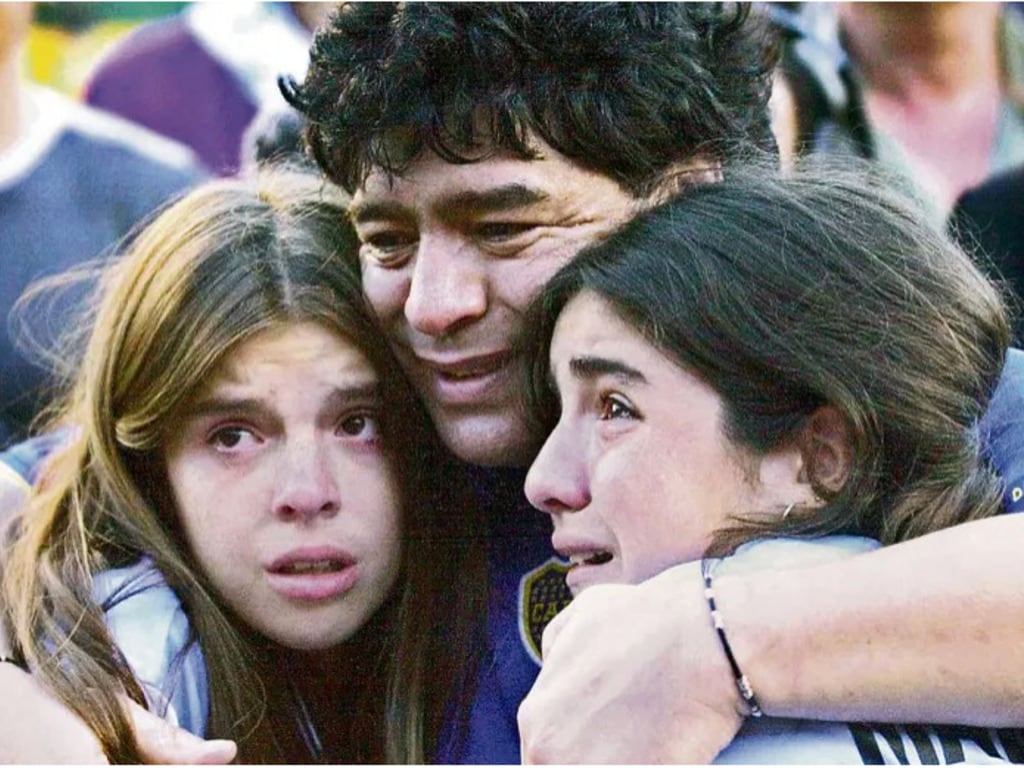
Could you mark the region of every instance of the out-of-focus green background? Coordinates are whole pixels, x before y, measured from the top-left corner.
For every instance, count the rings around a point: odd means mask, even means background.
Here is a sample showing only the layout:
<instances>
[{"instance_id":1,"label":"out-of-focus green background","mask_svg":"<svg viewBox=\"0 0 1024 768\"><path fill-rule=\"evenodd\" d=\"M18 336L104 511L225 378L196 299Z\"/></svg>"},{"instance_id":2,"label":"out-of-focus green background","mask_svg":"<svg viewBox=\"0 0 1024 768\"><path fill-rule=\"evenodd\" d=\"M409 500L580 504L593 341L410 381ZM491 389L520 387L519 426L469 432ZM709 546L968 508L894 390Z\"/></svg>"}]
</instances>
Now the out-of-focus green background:
<instances>
[{"instance_id":1,"label":"out-of-focus green background","mask_svg":"<svg viewBox=\"0 0 1024 768\"><path fill-rule=\"evenodd\" d=\"M73 97L78 97L89 73L112 44L141 22L175 13L188 4L183 2L43 2L35 4L35 20L27 42L27 64L31 79L48 85Z\"/></svg>"}]
</instances>

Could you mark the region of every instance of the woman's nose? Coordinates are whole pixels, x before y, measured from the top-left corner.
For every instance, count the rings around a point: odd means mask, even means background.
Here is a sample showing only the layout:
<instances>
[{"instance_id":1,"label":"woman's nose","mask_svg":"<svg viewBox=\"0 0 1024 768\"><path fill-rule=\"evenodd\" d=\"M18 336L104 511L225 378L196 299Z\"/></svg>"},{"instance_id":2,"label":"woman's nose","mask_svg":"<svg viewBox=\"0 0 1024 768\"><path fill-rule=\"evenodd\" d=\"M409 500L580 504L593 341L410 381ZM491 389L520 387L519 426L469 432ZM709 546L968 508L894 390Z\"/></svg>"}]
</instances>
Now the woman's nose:
<instances>
[{"instance_id":1,"label":"woman's nose","mask_svg":"<svg viewBox=\"0 0 1024 768\"><path fill-rule=\"evenodd\" d=\"M585 457L585 445L559 424L549 436L528 472L525 483L525 492L528 499L535 508L549 514L558 514L578 511L588 505L591 500Z\"/></svg>"},{"instance_id":2,"label":"woman's nose","mask_svg":"<svg viewBox=\"0 0 1024 768\"><path fill-rule=\"evenodd\" d=\"M273 505L274 513L280 518L309 520L319 516L332 516L340 512L341 504L339 484L334 467L325 449L311 440L285 448L287 455L277 473L278 480Z\"/></svg>"}]
</instances>

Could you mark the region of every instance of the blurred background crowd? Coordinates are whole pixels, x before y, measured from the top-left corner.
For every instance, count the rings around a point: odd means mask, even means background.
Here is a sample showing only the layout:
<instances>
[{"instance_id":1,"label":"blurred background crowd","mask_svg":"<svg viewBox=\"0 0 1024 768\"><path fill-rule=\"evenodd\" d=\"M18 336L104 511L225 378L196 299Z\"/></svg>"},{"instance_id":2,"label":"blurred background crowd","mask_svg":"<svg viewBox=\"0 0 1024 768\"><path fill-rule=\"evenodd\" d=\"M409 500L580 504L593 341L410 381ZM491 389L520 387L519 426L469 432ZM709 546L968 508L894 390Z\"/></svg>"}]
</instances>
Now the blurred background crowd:
<instances>
[{"instance_id":1,"label":"blurred background crowd","mask_svg":"<svg viewBox=\"0 0 1024 768\"><path fill-rule=\"evenodd\" d=\"M301 158L299 119L287 109L276 84L279 74L302 78L313 30L334 7L329 3L0 3L0 315L0 448L24 438L52 382L56 339L71 320L86 282L39 294L25 293L35 282L107 254L155 207L200 179L237 173L259 160L282 154ZM783 48L773 101L777 137L784 164L823 154L856 154L889 165L930 205L937 222L970 247L984 267L1018 296L1024 295L1024 250L1020 230L1024 212L1024 10L1016 3L759 3L775 23Z\"/></svg>"}]
</instances>

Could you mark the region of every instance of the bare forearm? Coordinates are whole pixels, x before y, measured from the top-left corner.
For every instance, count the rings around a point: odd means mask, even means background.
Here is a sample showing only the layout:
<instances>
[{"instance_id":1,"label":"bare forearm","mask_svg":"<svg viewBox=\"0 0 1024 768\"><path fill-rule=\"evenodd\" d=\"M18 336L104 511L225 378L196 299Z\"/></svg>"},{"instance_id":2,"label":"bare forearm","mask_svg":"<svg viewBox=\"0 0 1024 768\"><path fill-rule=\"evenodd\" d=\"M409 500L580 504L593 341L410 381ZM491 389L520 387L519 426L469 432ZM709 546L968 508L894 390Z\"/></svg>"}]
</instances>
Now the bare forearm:
<instances>
[{"instance_id":1,"label":"bare forearm","mask_svg":"<svg viewBox=\"0 0 1024 768\"><path fill-rule=\"evenodd\" d=\"M772 715L820 719L910 722L943 722L995 726L1024 725L1024 582L1019 563L1024 544L1024 517L1011 515L964 525L874 552L814 567L722 577L716 586L733 647L765 710Z\"/></svg>"}]
</instances>

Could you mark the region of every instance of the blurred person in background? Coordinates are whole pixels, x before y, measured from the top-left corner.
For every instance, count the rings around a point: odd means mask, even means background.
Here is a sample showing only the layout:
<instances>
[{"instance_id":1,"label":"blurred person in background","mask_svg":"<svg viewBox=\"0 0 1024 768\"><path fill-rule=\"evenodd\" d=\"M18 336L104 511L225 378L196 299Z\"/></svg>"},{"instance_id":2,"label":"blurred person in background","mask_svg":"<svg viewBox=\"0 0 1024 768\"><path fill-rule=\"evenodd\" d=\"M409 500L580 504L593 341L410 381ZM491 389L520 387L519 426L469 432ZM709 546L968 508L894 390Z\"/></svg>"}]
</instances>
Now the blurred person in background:
<instances>
[{"instance_id":1,"label":"blurred person in background","mask_svg":"<svg viewBox=\"0 0 1024 768\"><path fill-rule=\"evenodd\" d=\"M1024 162L1024 20L1019 11L997 3L922 3L893 3L781 4L770 11L790 37L782 67L796 107L796 153L844 152L877 159L911 179L941 222L961 194L993 175Z\"/></svg>"},{"instance_id":2,"label":"blurred person in background","mask_svg":"<svg viewBox=\"0 0 1024 768\"><path fill-rule=\"evenodd\" d=\"M44 368L17 343L16 335L61 333L63 313L76 296L69 294L51 305L28 307L17 315L18 323L8 322L8 315L27 286L38 277L66 270L98 255L125 235L142 218L172 195L204 176L194 155L185 147L112 116L78 104L50 90L30 84L23 75L22 54L33 11L31 3L0 3L0 229L3 233L0 309L4 322L0 332L0 447L22 439L46 394L47 378Z\"/></svg>"},{"instance_id":3,"label":"blurred person in background","mask_svg":"<svg viewBox=\"0 0 1024 768\"><path fill-rule=\"evenodd\" d=\"M279 111L285 107L277 87L278 75L304 76L312 32L336 5L331 3L195 3L174 17L146 23L125 37L97 67L86 86L86 102L117 114L190 146L209 170L220 175L231 175L240 168L243 134L263 110Z\"/></svg>"},{"instance_id":4,"label":"blurred person in background","mask_svg":"<svg viewBox=\"0 0 1024 768\"><path fill-rule=\"evenodd\" d=\"M966 247L980 249L979 265L993 277L1002 281L1015 295L1017 300L1014 333L1017 345L1024 341L1024 266L1024 165L1002 174L967 192L958 200L950 219L950 229Z\"/></svg>"}]
</instances>

